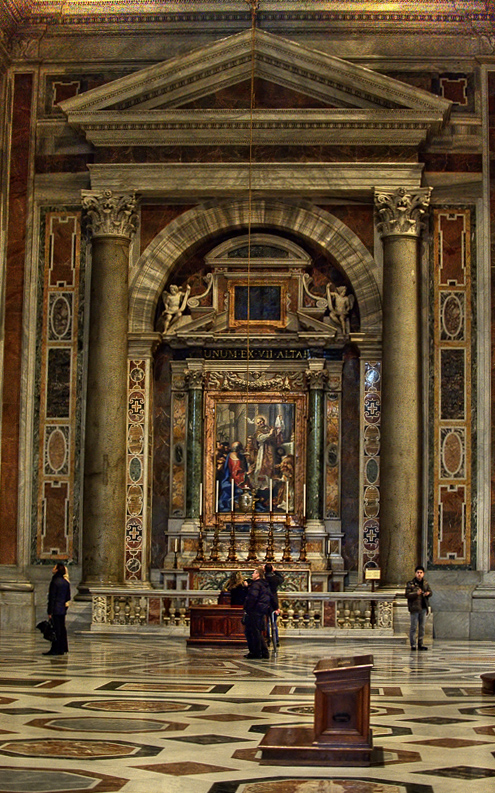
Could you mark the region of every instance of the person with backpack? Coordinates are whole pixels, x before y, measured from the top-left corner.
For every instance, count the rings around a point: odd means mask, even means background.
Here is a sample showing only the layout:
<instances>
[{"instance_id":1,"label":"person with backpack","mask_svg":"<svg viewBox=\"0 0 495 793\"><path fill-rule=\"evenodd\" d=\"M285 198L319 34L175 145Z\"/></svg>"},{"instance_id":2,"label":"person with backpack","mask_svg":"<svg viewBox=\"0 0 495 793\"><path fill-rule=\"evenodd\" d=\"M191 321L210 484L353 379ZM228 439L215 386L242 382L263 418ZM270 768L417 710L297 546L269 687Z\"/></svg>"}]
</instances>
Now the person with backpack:
<instances>
[{"instance_id":1,"label":"person with backpack","mask_svg":"<svg viewBox=\"0 0 495 793\"><path fill-rule=\"evenodd\" d=\"M272 611L276 609L276 604L268 584L265 579L264 567L260 566L253 571L252 580L248 588L244 604L244 626L246 639L248 647L248 652L244 657L251 659L269 659L269 651L263 634L266 617Z\"/></svg>"}]
</instances>

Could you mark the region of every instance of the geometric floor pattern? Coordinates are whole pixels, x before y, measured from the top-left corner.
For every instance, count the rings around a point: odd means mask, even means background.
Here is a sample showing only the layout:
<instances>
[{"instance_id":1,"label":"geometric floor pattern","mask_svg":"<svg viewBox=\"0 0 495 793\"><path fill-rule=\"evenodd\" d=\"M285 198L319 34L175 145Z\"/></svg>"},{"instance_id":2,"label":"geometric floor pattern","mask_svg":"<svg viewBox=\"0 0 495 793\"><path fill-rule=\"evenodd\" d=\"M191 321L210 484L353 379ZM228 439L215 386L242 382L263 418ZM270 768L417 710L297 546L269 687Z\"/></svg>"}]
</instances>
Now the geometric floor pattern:
<instances>
[{"instance_id":1,"label":"geometric floor pattern","mask_svg":"<svg viewBox=\"0 0 495 793\"><path fill-rule=\"evenodd\" d=\"M126 793L462 793L493 793L495 789L495 697L481 695L480 673L495 670L495 642L434 642L427 653L410 653L407 644L368 639L350 642L292 640L283 643L276 658L264 662L244 659L245 648L186 648L185 639L151 636L114 637L79 635L69 636L70 652L66 657L43 657L48 645L38 632L32 634L0 637L0 793L57 793L122 791ZM314 668L319 659L350 655L373 654L371 717L374 746L370 768L305 767L262 764L258 744L269 727L313 724Z\"/></svg>"}]
</instances>

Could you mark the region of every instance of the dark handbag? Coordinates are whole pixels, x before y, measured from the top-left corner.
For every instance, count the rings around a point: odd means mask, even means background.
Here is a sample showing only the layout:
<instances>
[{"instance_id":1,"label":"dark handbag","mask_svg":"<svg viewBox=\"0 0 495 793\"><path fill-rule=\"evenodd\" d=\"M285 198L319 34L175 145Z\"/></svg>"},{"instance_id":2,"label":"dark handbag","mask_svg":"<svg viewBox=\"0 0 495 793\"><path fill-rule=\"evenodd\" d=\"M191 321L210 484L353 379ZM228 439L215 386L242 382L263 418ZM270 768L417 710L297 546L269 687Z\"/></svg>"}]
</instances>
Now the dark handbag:
<instances>
[{"instance_id":1,"label":"dark handbag","mask_svg":"<svg viewBox=\"0 0 495 793\"><path fill-rule=\"evenodd\" d=\"M56 637L54 628L51 620L43 620L36 625L36 628L40 630L42 634L44 639L50 642L54 642Z\"/></svg>"}]
</instances>

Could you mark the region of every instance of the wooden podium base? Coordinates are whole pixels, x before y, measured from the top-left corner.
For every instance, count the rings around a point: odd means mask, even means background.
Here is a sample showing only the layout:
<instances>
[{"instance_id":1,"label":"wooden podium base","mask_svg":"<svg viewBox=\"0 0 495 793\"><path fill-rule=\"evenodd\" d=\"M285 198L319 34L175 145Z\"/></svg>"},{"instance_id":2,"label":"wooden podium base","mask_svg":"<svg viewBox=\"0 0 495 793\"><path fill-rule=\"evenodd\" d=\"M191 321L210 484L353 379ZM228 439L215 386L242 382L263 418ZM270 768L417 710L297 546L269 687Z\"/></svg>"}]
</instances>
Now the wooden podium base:
<instances>
[{"instance_id":1,"label":"wooden podium base","mask_svg":"<svg viewBox=\"0 0 495 793\"><path fill-rule=\"evenodd\" d=\"M480 675L482 682L482 695L495 695L495 672L488 672Z\"/></svg>"},{"instance_id":2,"label":"wooden podium base","mask_svg":"<svg viewBox=\"0 0 495 793\"><path fill-rule=\"evenodd\" d=\"M262 762L287 765L371 766L372 734L370 727L370 675L374 657L367 655L320 660L313 671L316 677L314 726L270 727L259 745L262 753Z\"/></svg>"},{"instance_id":3,"label":"wooden podium base","mask_svg":"<svg viewBox=\"0 0 495 793\"><path fill-rule=\"evenodd\" d=\"M370 746L353 746L349 744L343 744L339 747L336 742L328 746L323 743L315 743L315 736L314 729L310 727L270 727L259 745L262 753L262 762L270 764L296 765L358 766L363 767L370 766L372 749L370 732Z\"/></svg>"}]
</instances>

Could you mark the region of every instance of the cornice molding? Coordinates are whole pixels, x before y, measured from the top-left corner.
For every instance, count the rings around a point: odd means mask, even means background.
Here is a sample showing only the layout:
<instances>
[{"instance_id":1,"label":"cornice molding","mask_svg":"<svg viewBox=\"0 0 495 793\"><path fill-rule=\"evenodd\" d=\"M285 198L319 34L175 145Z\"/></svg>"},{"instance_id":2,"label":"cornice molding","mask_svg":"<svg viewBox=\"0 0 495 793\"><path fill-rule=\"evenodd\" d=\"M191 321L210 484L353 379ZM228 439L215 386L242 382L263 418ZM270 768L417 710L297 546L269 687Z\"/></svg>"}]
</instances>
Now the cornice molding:
<instances>
[{"instance_id":1,"label":"cornice molding","mask_svg":"<svg viewBox=\"0 0 495 793\"><path fill-rule=\"evenodd\" d=\"M85 133L88 139L96 146L213 145L222 137L222 145L247 144L250 140L251 123L257 144L324 145L420 145L430 133L437 134L450 116L451 103L434 95L357 64L317 51L272 34L256 30L253 62L251 32L245 31L196 50L153 65L60 103L60 107L72 125ZM248 109L183 109L191 100L214 95L219 88L235 85L249 77L253 63L256 75L273 83L296 91L327 105L325 109L255 109L252 119Z\"/></svg>"},{"instance_id":2,"label":"cornice molding","mask_svg":"<svg viewBox=\"0 0 495 793\"><path fill-rule=\"evenodd\" d=\"M254 111L253 116L253 145L320 145L417 146L424 142L430 133L436 134L441 130L443 122L442 114L413 111L366 111L346 110L332 111L290 110L282 109L278 111ZM97 146L138 146L217 145L221 134L223 146L248 145L251 137L251 123L247 112L223 111L157 111L122 113L108 111L95 114L75 113L69 116L70 122L83 131L90 142Z\"/></svg>"},{"instance_id":3,"label":"cornice molding","mask_svg":"<svg viewBox=\"0 0 495 793\"><path fill-rule=\"evenodd\" d=\"M271 21L282 22L316 22L327 21L336 24L356 23L365 24L369 22L394 25L396 34L400 33L404 25L415 26L433 23L436 27L440 23L457 25L468 20L472 23L493 23L493 14L488 13L485 2L468 2L445 0L423 0L420 7L417 2L401 2L399 9L397 3L369 2L364 5L356 0L334 0L331 6L322 0L306 3L303 10L298 0L263 0L257 16L259 26ZM123 2L104 0L98 3L88 3L83 0L66 0L61 11L59 3L51 3L46 0L34 0L31 4L30 21L45 25L132 24L157 23L163 22L174 23L197 21L244 21L247 28L250 23L250 12L241 0L217 0L213 2L188 1L185 11L185 4L176 0L148 2Z\"/></svg>"},{"instance_id":4,"label":"cornice molding","mask_svg":"<svg viewBox=\"0 0 495 793\"><path fill-rule=\"evenodd\" d=\"M235 84L250 77L253 64L257 76L306 94L328 104L330 112L335 109L402 109L434 112L447 115L452 104L446 100L367 68L307 47L282 37L260 30L256 31L253 59L251 30L247 30L212 43L201 48L153 65L62 102L59 107L71 118L76 112L115 111L166 109L178 108L196 99L205 97L222 87Z\"/></svg>"}]
</instances>

